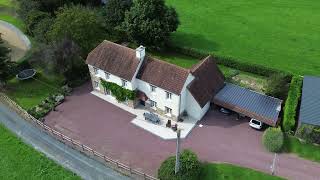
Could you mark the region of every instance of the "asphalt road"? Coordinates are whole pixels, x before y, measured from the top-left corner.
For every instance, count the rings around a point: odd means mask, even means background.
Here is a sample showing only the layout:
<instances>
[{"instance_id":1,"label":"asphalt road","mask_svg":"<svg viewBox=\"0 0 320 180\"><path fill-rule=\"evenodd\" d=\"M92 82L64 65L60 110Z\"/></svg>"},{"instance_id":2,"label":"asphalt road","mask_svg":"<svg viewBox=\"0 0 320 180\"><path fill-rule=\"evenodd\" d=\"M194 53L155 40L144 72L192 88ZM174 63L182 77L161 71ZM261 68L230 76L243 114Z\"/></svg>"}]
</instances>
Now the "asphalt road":
<instances>
[{"instance_id":1,"label":"asphalt road","mask_svg":"<svg viewBox=\"0 0 320 180\"><path fill-rule=\"evenodd\" d=\"M19 136L26 143L32 146L37 150L43 153L48 157L64 167L72 171L84 179L89 180L126 180L130 178L123 175L86 156L62 143L52 137L24 120L15 113L7 108L2 104L0 102L0 123L4 124L7 128Z\"/></svg>"}]
</instances>

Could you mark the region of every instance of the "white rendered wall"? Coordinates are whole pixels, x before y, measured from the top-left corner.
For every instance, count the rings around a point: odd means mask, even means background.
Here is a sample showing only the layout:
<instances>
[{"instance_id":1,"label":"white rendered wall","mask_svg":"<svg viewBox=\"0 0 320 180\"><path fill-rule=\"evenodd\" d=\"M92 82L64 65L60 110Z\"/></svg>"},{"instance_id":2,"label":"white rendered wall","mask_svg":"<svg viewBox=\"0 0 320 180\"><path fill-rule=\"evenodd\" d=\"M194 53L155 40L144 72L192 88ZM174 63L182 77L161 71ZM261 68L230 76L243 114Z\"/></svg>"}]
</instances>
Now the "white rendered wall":
<instances>
[{"instance_id":1,"label":"white rendered wall","mask_svg":"<svg viewBox=\"0 0 320 180\"><path fill-rule=\"evenodd\" d=\"M122 79L119 77L112 74L109 75L109 79L106 79L106 76L105 71L102 70L98 68L98 74L94 75L95 76L107 81L110 82L116 83L117 85L122 86ZM127 85L125 87L126 89L133 90L133 88L131 82L127 80ZM90 66L93 68L93 66L89 65Z\"/></svg>"},{"instance_id":2,"label":"white rendered wall","mask_svg":"<svg viewBox=\"0 0 320 180\"><path fill-rule=\"evenodd\" d=\"M166 99L166 90L163 89L156 86L155 85L156 89L155 92L151 92L151 89L150 84L139 79L136 79L135 82L137 86L137 90L138 89L146 94L146 95L149 99L150 100L157 102L157 108L161 109L161 110L165 111L165 107L172 109L172 115L177 116L179 115L179 95L172 93L172 99Z\"/></svg>"},{"instance_id":3,"label":"white rendered wall","mask_svg":"<svg viewBox=\"0 0 320 180\"><path fill-rule=\"evenodd\" d=\"M184 86L181 92L181 99L180 110L180 114L184 113L182 112L186 110L187 110L187 104L188 106L187 101L187 87L194 78L194 76L189 73L188 77L187 78Z\"/></svg>"},{"instance_id":4,"label":"white rendered wall","mask_svg":"<svg viewBox=\"0 0 320 180\"><path fill-rule=\"evenodd\" d=\"M187 95L186 93L187 101L186 108L188 115L192 117L197 120L200 120L206 113L209 110L210 106L210 100L202 109L196 100L194 98L191 93L187 90Z\"/></svg>"}]
</instances>

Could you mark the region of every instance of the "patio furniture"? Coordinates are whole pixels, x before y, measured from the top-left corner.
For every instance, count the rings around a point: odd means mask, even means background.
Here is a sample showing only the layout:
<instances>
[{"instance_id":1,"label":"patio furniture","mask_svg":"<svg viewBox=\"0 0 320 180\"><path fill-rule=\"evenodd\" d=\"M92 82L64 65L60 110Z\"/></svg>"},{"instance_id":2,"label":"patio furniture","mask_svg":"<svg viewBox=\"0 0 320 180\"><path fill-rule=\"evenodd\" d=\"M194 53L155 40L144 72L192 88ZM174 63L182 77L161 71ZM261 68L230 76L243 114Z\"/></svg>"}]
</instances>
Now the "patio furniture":
<instances>
[{"instance_id":1,"label":"patio furniture","mask_svg":"<svg viewBox=\"0 0 320 180\"><path fill-rule=\"evenodd\" d=\"M168 120L166 124L166 127L171 128L171 120Z\"/></svg>"},{"instance_id":2,"label":"patio furniture","mask_svg":"<svg viewBox=\"0 0 320 180\"><path fill-rule=\"evenodd\" d=\"M144 113L143 115L145 119L146 120L151 122L155 124L159 124L160 122L160 118L158 117L159 116L151 112L147 113Z\"/></svg>"},{"instance_id":3,"label":"patio furniture","mask_svg":"<svg viewBox=\"0 0 320 180\"><path fill-rule=\"evenodd\" d=\"M177 130L178 125L176 124L172 126L172 130L174 131L178 131Z\"/></svg>"}]
</instances>

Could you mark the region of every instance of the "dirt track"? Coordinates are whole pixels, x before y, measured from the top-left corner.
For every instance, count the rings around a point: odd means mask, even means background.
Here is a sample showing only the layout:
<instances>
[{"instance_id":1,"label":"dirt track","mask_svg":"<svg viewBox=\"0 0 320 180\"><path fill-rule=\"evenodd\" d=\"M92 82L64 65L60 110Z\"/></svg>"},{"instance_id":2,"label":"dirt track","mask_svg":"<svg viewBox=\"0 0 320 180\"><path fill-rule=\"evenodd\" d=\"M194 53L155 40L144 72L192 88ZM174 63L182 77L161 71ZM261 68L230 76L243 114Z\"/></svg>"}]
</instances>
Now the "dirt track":
<instances>
[{"instance_id":1,"label":"dirt track","mask_svg":"<svg viewBox=\"0 0 320 180\"><path fill-rule=\"evenodd\" d=\"M22 33L19 29L12 25L4 21L1 21L0 19L0 31L2 38L8 46L12 50L11 55L12 62L13 61L17 61L25 55L27 51L31 48L31 44L27 36Z\"/></svg>"}]
</instances>

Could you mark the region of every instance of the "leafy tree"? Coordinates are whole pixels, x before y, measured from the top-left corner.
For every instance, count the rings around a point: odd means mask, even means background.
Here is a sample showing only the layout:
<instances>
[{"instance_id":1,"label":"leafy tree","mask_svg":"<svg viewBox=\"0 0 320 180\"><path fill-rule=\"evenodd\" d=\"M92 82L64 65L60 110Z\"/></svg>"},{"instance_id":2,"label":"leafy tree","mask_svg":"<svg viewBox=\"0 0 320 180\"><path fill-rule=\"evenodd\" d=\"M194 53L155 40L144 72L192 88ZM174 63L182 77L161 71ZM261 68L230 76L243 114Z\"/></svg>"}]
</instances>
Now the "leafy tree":
<instances>
[{"instance_id":1,"label":"leafy tree","mask_svg":"<svg viewBox=\"0 0 320 180\"><path fill-rule=\"evenodd\" d=\"M265 91L266 94L268 95L282 99L286 99L287 94L289 87L290 76L289 78L287 75L281 73L279 74L274 74L269 77L267 81L267 85Z\"/></svg>"},{"instance_id":2,"label":"leafy tree","mask_svg":"<svg viewBox=\"0 0 320 180\"><path fill-rule=\"evenodd\" d=\"M270 127L264 132L262 142L266 149L271 152L279 152L282 150L284 142L284 136L283 132L282 132L280 127L278 128Z\"/></svg>"},{"instance_id":3,"label":"leafy tree","mask_svg":"<svg viewBox=\"0 0 320 180\"><path fill-rule=\"evenodd\" d=\"M103 24L101 18L95 10L87 7L80 6L79 4L75 6L67 7L60 9L51 30L48 32L49 36L52 41L58 41L66 37L72 39L75 43L79 45L85 54L87 53L105 38L105 33Z\"/></svg>"},{"instance_id":4,"label":"leafy tree","mask_svg":"<svg viewBox=\"0 0 320 180\"><path fill-rule=\"evenodd\" d=\"M6 84L6 81L9 79L12 72L13 64L14 63L10 61L10 57L9 56L10 51L6 46L5 48L4 43L1 37L1 33L0 36L0 87Z\"/></svg>"},{"instance_id":5,"label":"leafy tree","mask_svg":"<svg viewBox=\"0 0 320 180\"><path fill-rule=\"evenodd\" d=\"M103 11L103 15L105 19L107 27L110 27L112 31L109 33L111 33L119 37L120 37L121 29L122 28L120 28L124 20L125 14L125 12L129 10L132 5L132 0L108 0L105 6L105 10Z\"/></svg>"},{"instance_id":6,"label":"leafy tree","mask_svg":"<svg viewBox=\"0 0 320 180\"><path fill-rule=\"evenodd\" d=\"M28 16L30 12L37 11L39 11L41 6L41 5L38 1L30 0L20 0L18 1L19 3L19 7L17 11L18 14L23 21L26 21Z\"/></svg>"},{"instance_id":7,"label":"leafy tree","mask_svg":"<svg viewBox=\"0 0 320 180\"><path fill-rule=\"evenodd\" d=\"M33 36L34 34L33 30L34 31L37 25L41 20L50 18L50 14L48 14L48 13L37 10L34 10L30 11L27 15L26 20L25 18L26 29L28 34Z\"/></svg>"},{"instance_id":8,"label":"leafy tree","mask_svg":"<svg viewBox=\"0 0 320 180\"><path fill-rule=\"evenodd\" d=\"M158 177L162 180L198 180L201 172L201 163L198 159L197 155L191 151L189 150L184 150L180 155L180 168L178 174L175 174L175 160L176 158L174 156L170 157L163 162L160 167L158 171Z\"/></svg>"},{"instance_id":9,"label":"leafy tree","mask_svg":"<svg viewBox=\"0 0 320 180\"><path fill-rule=\"evenodd\" d=\"M155 47L159 47L164 46L167 40L169 39L170 33L176 31L179 24L178 16L174 8L166 6L164 0L134 0L133 5L130 9L125 15L125 19L123 25L124 30L126 31L130 39L134 41L139 44L143 44L147 46Z\"/></svg>"},{"instance_id":10,"label":"leafy tree","mask_svg":"<svg viewBox=\"0 0 320 180\"><path fill-rule=\"evenodd\" d=\"M51 29L55 19L52 17L45 17L39 21L35 26L33 30L33 34L36 40L43 43L48 43L49 41L48 33Z\"/></svg>"}]
</instances>

